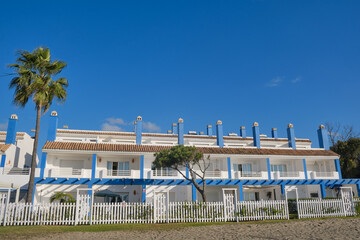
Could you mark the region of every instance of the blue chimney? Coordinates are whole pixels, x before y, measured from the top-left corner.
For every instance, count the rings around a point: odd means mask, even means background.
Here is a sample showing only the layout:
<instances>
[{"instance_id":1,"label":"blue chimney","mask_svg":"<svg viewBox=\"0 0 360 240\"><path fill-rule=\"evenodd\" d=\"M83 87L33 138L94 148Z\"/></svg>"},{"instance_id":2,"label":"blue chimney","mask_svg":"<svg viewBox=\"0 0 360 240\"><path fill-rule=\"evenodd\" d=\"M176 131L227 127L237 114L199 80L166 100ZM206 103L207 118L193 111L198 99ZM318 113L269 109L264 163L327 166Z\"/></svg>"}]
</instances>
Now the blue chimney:
<instances>
[{"instance_id":1,"label":"blue chimney","mask_svg":"<svg viewBox=\"0 0 360 240\"><path fill-rule=\"evenodd\" d=\"M217 140L217 144L219 147L223 147L224 146L223 139L223 130L222 121L218 120L216 124L216 128Z\"/></svg>"},{"instance_id":2,"label":"blue chimney","mask_svg":"<svg viewBox=\"0 0 360 240\"><path fill-rule=\"evenodd\" d=\"M178 134L178 130L177 125L176 123L172 123L172 134Z\"/></svg>"},{"instance_id":3,"label":"blue chimney","mask_svg":"<svg viewBox=\"0 0 360 240\"><path fill-rule=\"evenodd\" d=\"M246 130L245 126L241 126L240 129L240 136L244 138L246 138Z\"/></svg>"},{"instance_id":4,"label":"blue chimney","mask_svg":"<svg viewBox=\"0 0 360 240\"><path fill-rule=\"evenodd\" d=\"M15 144L16 139L17 127L17 122L18 118L16 114L12 114L10 118L9 118L6 137L5 142L5 144Z\"/></svg>"},{"instance_id":5,"label":"blue chimney","mask_svg":"<svg viewBox=\"0 0 360 240\"><path fill-rule=\"evenodd\" d=\"M178 123L178 144L180 145L184 145L184 126L183 119L181 118L179 118Z\"/></svg>"},{"instance_id":6,"label":"blue chimney","mask_svg":"<svg viewBox=\"0 0 360 240\"><path fill-rule=\"evenodd\" d=\"M212 130L212 125L207 125L207 134L208 136L212 136L213 135Z\"/></svg>"},{"instance_id":7,"label":"blue chimney","mask_svg":"<svg viewBox=\"0 0 360 240\"><path fill-rule=\"evenodd\" d=\"M295 135L293 126L290 122L290 124L288 124L287 131L288 139L288 143L290 148L296 149Z\"/></svg>"},{"instance_id":8,"label":"blue chimney","mask_svg":"<svg viewBox=\"0 0 360 240\"><path fill-rule=\"evenodd\" d=\"M253 143L255 147L260 148L260 137L259 124L256 122L254 122L253 125Z\"/></svg>"},{"instance_id":9,"label":"blue chimney","mask_svg":"<svg viewBox=\"0 0 360 240\"><path fill-rule=\"evenodd\" d=\"M324 148L324 150L329 150L329 146L328 131L326 130L324 125L320 125L318 130L316 131L318 132L319 146L320 148Z\"/></svg>"},{"instance_id":10,"label":"blue chimney","mask_svg":"<svg viewBox=\"0 0 360 240\"><path fill-rule=\"evenodd\" d=\"M55 141L57 133L58 121L58 115L56 111L52 111L50 116L49 123L47 139L47 141Z\"/></svg>"},{"instance_id":11,"label":"blue chimney","mask_svg":"<svg viewBox=\"0 0 360 240\"><path fill-rule=\"evenodd\" d=\"M278 139L278 135L277 128L272 128L271 135L272 133L272 138L277 139Z\"/></svg>"},{"instance_id":12,"label":"blue chimney","mask_svg":"<svg viewBox=\"0 0 360 240\"><path fill-rule=\"evenodd\" d=\"M143 125L142 118L143 117L139 116L137 118L136 129L135 127L136 135L136 143L137 145L141 145L142 141L142 131Z\"/></svg>"}]
</instances>

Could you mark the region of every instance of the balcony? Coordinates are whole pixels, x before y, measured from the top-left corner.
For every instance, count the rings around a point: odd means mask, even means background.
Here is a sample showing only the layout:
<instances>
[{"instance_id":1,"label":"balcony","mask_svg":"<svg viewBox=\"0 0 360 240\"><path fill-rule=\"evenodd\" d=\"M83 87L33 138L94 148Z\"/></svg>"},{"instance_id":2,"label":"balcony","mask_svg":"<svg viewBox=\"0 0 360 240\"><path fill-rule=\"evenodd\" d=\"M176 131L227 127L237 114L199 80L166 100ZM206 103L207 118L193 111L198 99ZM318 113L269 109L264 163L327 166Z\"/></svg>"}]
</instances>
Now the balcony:
<instances>
[{"instance_id":1,"label":"balcony","mask_svg":"<svg viewBox=\"0 0 360 240\"><path fill-rule=\"evenodd\" d=\"M3 175L29 175L30 173L30 168L18 168L14 167L16 168L3 168L3 172L2 170Z\"/></svg>"},{"instance_id":2,"label":"balcony","mask_svg":"<svg viewBox=\"0 0 360 240\"><path fill-rule=\"evenodd\" d=\"M284 172L286 171L273 171L271 172L273 179L291 178L300 178L300 172L298 171L292 172L288 171ZM304 176L303 178L305 178Z\"/></svg>"},{"instance_id":3,"label":"balcony","mask_svg":"<svg viewBox=\"0 0 360 240\"><path fill-rule=\"evenodd\" d=\"M107 176L110 177L118 176L123 177L130 177L131 175L131 170L107 170Z\"/></svg>"},{"instance_id":4,"label":"balcony","mask_svg":"<svg viewBox=\"0 0 360 240\"><path fill-rule=\"evenodd\" d=\"M263 178L263 176L262 172L255 172L235 171L234 170L233 175L235 179L250 178Z\"/></svg>"},{"instance_id":5,"label":"balcony","mask_svg":"<svg viewBox=\"0 0 360 240\"><path fill-rule=\"evenodd\" d=\"M157 169L151 170L151 176L152 178L163 177L178 177L179 174L178 173L176 170L164 168L159 168L161 169Z\"/></svg>"},{"instance_id":6,"label":"balcony","mask_svg":"<svg viewBox=\"0 0 360 240\"><path fill-rule=\"evenodd\" d=\"M339 176L337 172L321 172L311 171L310 174L311 179L334 179L339 178Z\"/></svg>"},{"instance_id":7,"label":"balcony","mask_svg":"<svg viewBox=\"0 0 360 240\"><path fill-rule=\"evenodd\" d=\"M45 172L48 172L48 177L64 177L81 178L90 178L91 176L91 169L82 169L64 168L57 168L53 169L45 169Z\"/></svg>"}]
</instances>

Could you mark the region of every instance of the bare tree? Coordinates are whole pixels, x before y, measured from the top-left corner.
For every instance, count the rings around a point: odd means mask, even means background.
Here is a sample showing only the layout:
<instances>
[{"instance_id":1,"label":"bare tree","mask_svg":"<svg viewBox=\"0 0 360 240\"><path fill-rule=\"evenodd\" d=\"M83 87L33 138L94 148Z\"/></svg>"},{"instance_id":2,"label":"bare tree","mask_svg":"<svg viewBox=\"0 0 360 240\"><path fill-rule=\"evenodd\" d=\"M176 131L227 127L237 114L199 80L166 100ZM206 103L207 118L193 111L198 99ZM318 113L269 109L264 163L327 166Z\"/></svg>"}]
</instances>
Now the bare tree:
<instances>
[{"instance_id":1,"label":"bare tree","mask_svg":"<svg viewBox=\"0 0 360 240\"><path fill-rule=\"evenodd\" d=\"M325 125L327 129L329 134L330 143L333 147L339 140L342 141L348 141L350 138L359 137L360 135L358 132L355 132L354 127L351 125L342 125L338 122L333 123L329 122L328 121Z\"/></svg>"}]
</instances>

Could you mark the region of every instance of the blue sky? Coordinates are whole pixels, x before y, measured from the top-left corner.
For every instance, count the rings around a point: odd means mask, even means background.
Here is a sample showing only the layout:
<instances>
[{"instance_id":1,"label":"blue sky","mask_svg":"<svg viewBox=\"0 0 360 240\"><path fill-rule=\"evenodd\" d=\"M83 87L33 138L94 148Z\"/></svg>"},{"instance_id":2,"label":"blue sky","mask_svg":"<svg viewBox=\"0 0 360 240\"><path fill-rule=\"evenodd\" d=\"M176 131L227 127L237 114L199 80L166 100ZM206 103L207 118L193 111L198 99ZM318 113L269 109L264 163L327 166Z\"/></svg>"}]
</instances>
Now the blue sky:
<instances>
[{"instance_id":1,"label":"blue sky","mask_svg":"<svg viewBox=\"0 0 360 240\"><path fill-rule=\"evenodd\" d=\"M19 117L19 130L29 132L35 125L35 110L31 103L24 109L15 107L12 103L13 91L8 89L10 77L5 75L12 71L5 66L14 62L16 49L32 50L39 46L48 46L51 50L53 59L61 59L69 64L61 75L69 80L68 98L65 104L59 105L55 104L50 108L59 112L59 127L66 125L74 129L96 129L132 130L131 122L139 115L143 116L147 130L166 132L179 117L184 118L185 130L204 131L207 124L215 124L218 119L223 121L225 133L239 131L239 126L246 125L249 135L252 122L259 121L261 132L269 135L272 127L278 127L280 137L285 137L287 123L294 123L296 137L309 138L318 146L316 132L318 125L325 122L338 122L355 126L355 130L360 130L360 114L358 110L360 82L360 1L285 1L246 0L238 1L75 1L54 2L50 1L7 1L2 3L0 10L0 128L5 128L10 115L15 112ZM40 147L47 132L49 112L42 118Z\"/></svg>"}]
</instances>

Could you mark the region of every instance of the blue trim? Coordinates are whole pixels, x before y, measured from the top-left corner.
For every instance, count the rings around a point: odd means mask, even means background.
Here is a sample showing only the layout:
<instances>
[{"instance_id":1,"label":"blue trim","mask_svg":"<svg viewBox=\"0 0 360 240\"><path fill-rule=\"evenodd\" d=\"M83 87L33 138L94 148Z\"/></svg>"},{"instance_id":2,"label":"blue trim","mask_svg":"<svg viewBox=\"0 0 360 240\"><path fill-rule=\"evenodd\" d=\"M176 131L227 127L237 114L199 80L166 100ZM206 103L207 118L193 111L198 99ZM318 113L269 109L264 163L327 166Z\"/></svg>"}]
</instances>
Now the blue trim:
<instances>
[{"instance_id":1,"label":"blue trim","mask_svg":"<svg viewBox=\"0 0 360 240\"><path fill-rule=\"evenodd\" d=\"M243 186L241 183L239 186L239 201L243 201Z\"/></svg>"},{"instance_id":2,"label":"blue trim","mask_svg":"<svg viewBox=\"0 0 360 240\"><path fill-rule=\"evenodd\" d=\"M196 201L197 200L196 193L196 189L194 185L192 185L192 201Z\"/></svg>"},{"instance_id":3,"label":"blue trim","mask_svg":"<svg viewBox=\"0 0 360 240\"><path fill-rule=\"evenodd\" d=\"M5 142L5 144L15 144L16 139L17 125L17 119L12 119L10 118L8 122L7 132Z\"/></svg>"},{"instance_id":4,"label":"blue trim","mask_svg":"<svg viewBox=\"0 0 360 240\"><path fill-rule=\"evenodd\" d=\"M222 148L224 146L223 139L223 128L222 124L217 124L216 127L217 143L218 146Z\"/></svg>"},{"instance_id":5,"label":"blue trim","mask_svg":"<svg viewBox=\"0 0 360 240\"><path fill-rule=\"evenodd\" d=\"M207 128L207 134L208 136L212 136L213 135L212 130L212 126L208 125Z\"/></svg>"},{"instance_id":6,"label":"blue trim","mask_svg":"<svg viewBox=\"0 0 360 240\"><path fill-rule=\"evenodd\" d=\"M95 178L96 170L97 155L98 154L93 154L92 161L92 168L91 179L94 179Z\"/></svg>"},{"instance_id":7,"label":"blue trim","mask_svg":"<svg viewBox=\"0 0 360 240\"><path fill-rule=\"evenodd\" d=\"M189 169L190 168L186 167L186 175L185 175L188 179L189 177Z\"/></svg>"},{"instance_id":8,"label":"blue trim","mask_svg":"<svg viewBox=\"0 0 360 240\"><path fill-rule=\"evenodd\" d=\"M142 202L146 202L146 185L142 185L142 194L141 192L142 196L141 198Z\"/></svg>"},{"instance_id":9,"label":"blue trim","mask_svg":"<svg viewBox=\"0 0 360 240\"><path fill-rule=\"evenodd\" d=\"M321 183L323 184L320 184L321 197L324 199L326 197L326 193L325 184Z\"/></svg>"},{"instance_id":10,"label":"blue trim","mask_svg":"<svg viewBox=\"0 0 360 240\"><path fill-rule=\"evenodd\" d=\"M320 148L324 148L325 150L329 150L329 146L328 131L324 128L319 128L317 131L318 135L319 145Z\"/></svg>"},{"instance_id":11,"label":"blue trim","mask_svg":"<svg viewBox=\"0 0 360 240\"><path fill-rule=\"evenodd\" d=\"M140 158L140 179L144 179L144 155L141 155Z\"/></svg>"},{"instance_id":12,"label":"blue trim","mask_svg":"<svg viewBox=\"0 0 360 240\"><path fill-rule=\"evenodd\" d=\"M273 129L271 130L272 138L277 139L278 139L278 134L277 130Z\"/></svg>"},{"instance_id":13,"label":"blue trim","mask_svg":"<svg viewBox=\"0 0 360 240\"><path fill-rule=\"evenodd\" d=\"M228 173L228 178L231 179L232 178L231 174L232 176L231 171L231 159L229 156L227 159Z\"/></svg>"},{"instance_id":14,"label":"blue trim","mask_svg":"<svg viewBox=\"0 0 360 240\"><path fill-rule=\"evenodd\" d=\"M44 176L44 172L46 165L47 158L47 154L48 153L44 152L42 154L40 166L40 178L43 178Z\"/></svg>"},{"instance_id":15,"label":"blue trim","mask_svg":"<svg viewBox=\"0 0 360 240\"><path fill-rule=\"evenodd\" d=\"M47 141L55 141L57 132L58 122L58 116L50 116L49 123L47 139Z\"/></svg>"},{"instance_id":16,"label":"blue trim","mask_svg":"<svg viewBox=\"0 0 360 240\"><path fill-rule=\"evenodd\" d=\"M115 178L104 178L100 179L98 178L94 179L86 178L61 178L49 177L45 178L35 177L35 184L53 184L76 185L82 184L85 185L91 183L95 185L161 185L165 186L167 185L176 186L174 185L188 186L192 185L192 182L185 179L137 179ZM336 179L332 180L326 179L311 179L307 180L295 179L269 180L250 180L242 179L244 180L236 179L206 179L205 182L206 185L220 186L231 185L233 186L241 184L246 185L267 186L272 185L272 186L284 184L287 185L316 185L323 184L330 187L335 185L354 184L360 184L360 179ZM203 183L201 179L197 179L196 182L201 185Z\"/></svg>"},{"instance_id":17,"label":"blue trim","mask_svg":"<svg viewBox=\"0 0 360 240\"><path fill-rule=\"evenodd\" d=\"M270 160L271 159L267 158L267 167L268 175L268 179L271 180L271 169Z\"/></svg>"},{"instance_id":18,"label":"blue trim","mask_svg":"<svg viewBox=\"0 0 360 240\"><path fill-rule=\"evenodd\" d=\"M5 167L6 159L6 155L2 155L1 158L0 168L1 166L2 168Z\"/></svg>"},{"instance_id":19,"label":"blue trim","mask_svg":"<svg viewBox=\"0 0 360 240\"><path fill-rule=\"evenodd\" d=\"M180 145L184 145L184 123L182 122L183 123L178 123L178 144Z\"/></svg>"},{"instance_id":20,"label":"blue trim","mask_svg":"<svg viewBox=\"0 0 360 240\"><path fill-rule=\"evenodd\" d=\"M253 126L253 143L255 147L260 148L260 133L259 126Z\"/></svg>"},{"instance_id":21,"label":"blue trim","mask_svg":"<svg viewBox=\"0 0 360 240\"><path fill-rule=\"evenodd\" d=\"M288 146L291 148L296 149L296 145L295 138L294 128L293 127L289 127L287 128L288 142Z\"/></svg>"},{"instance_id":22,"label":"blue trim","mask_svg":"<svg viewBox=\"0 0 360 240\"><path fill-rule=\"evenodd\" d=\"M91 188L92 189L93 185L94 184L90 183L88 184L88 188ZM90 195L92 195L92 192L93 190L88 190L88 195L92 196ZM90 202L91 200L91 199L90 197Z\"/></svg>"},{"instance_id":23,"label":"blue trim","mask_svg":"<svg viewBox=\"0 0 360 240\"><path fill-rule=\"evenodd\" d=\"M36 190L36 182L34 182L34 184L32 196L32 203L34 203L35 194ZM29 192L28 193L29 195Z\"/></svg>"},{"instance_id":24,"label":"blue trim","mask_svg":"<svg viewBox=\"0 0 360 240\"><path fill-rule=\"evenodd\" d=\"M360 183L358 183L357 185L356 183L358 197L360 197Z\"/></svg>"},{"instance_id":25,"label":"blue trim","mask_svg":"<svg viewBox=\"0 0 360 240\"><path fill-rule=\"evenodd\" d=\"M337 173L338 171L339 179L342 179L342 175L341 170L340 163L339 159L335 159L334 162L335 160L335 166Z\"/></svg>"},{"instance_id":26,"label":"blue trim","mask_svg":"<svg viewBox=\"0 0 360 240\"><path fill-rule=\"evenodd\" d=\"M244 138L246 138L246 129L244 128L240 128L240 136Z\"/></svg>"},{"instance_id":27,"label":"blue trim","mask_svg":"<svg viewBox=\"0 0 360 240\"><path fill-rule=\"evenodd\" d=\"M136 127L136 143L137 145L141 145L142 143L142 132L143 124L142 120L137 120Z\"/></svg>"},{"instance_id":28,"label":"blue trim","mask_svg":"<svg viewBox=\"0 0 360 240\"><path fill-rule=\"evenodd\" d=\"M306 163L306 159L303 159L303 165L305 177L306 181L308 178L307 167Z\"/></svg>"}]
</instances>

